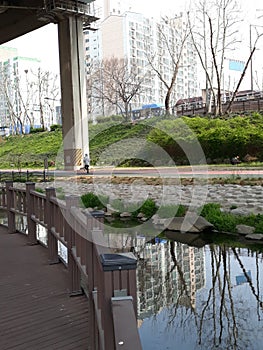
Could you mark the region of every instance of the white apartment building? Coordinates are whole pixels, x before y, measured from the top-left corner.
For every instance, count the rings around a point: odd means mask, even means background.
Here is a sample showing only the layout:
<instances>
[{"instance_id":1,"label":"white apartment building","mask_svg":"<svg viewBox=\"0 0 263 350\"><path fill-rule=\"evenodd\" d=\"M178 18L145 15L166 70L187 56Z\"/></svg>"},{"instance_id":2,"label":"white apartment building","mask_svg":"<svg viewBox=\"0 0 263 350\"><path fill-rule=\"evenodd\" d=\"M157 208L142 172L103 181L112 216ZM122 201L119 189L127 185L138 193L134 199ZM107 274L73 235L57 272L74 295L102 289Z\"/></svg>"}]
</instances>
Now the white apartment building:
<instances>
[{"instance_id":1,"label":"white apartment building","mask_svg":"<svg viewBox=\"0 0 263 350\"><path fill-rule=\"evenodd\" d=\"M98 30L94 32L86 32L85 47L88 67L93 61L107 59L114 57L121 59L125 58L130 62L132 66L136 66L138 75L147 76L143 84L143 88L140 94L131 101L131 108L134 109L150 104L164 105L164 101L167 90L164 84L153 70L149 62L149 56L154 57L154 65L168 84L170 83L174 72L174 66L171 60L175 59L180 49L180 36L185 28L186 24L182 15L176 18L165 21L159 22L140 13L125 11L124 3L119 1L104 1L104 18L97 23ZM179 99L196 96L197 92L197 60L196 53L190 40L187 40L184 46L179 69L171 98L171 109ZM91 113L101 115L100 107L91 109ZM174 57L171 57L171 47L174 51ZM127 2L126 7L131 8L129 0ZM164 34L160 35L160 30Z\"/></svg>"},{"instance_id":2,"label":"white apartment building","mask_svg":"<svg viewBox=\"0 0 263 350\"><path fill-rule=\"evenodd\" d=\"M41 64L40 60L36 58L24 57L19 56L17 49L0 46L0 127L6 129L6 133L28 133L31 127L37 128L42 127L49 129L51 124L57 124L57 118L55 104L59 91L55 77L49 72L41 71Z\"/></svg>"}]
</instances>

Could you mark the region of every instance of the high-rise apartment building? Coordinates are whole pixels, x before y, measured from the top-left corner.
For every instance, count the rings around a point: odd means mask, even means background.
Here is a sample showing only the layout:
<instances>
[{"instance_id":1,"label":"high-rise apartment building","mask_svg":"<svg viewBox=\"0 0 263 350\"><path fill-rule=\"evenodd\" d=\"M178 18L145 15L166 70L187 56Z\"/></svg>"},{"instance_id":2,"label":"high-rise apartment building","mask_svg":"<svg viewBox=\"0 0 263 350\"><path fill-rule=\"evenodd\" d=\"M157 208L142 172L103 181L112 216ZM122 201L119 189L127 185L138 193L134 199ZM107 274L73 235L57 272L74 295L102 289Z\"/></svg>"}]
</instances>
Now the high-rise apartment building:
<instances>
[{"instance_id":1,"label":"high-rise apartment building","mask_svg":"<svg viewBox=\"0 0 263 350\"><path fill-rule=\"evenodd\" d=\"M174 63L178 58L181 48L181 40L187 25L184 18L181 14L176 18L157 21L140 13L126 11L132 8L130 0L125 2L104 0L104 16L97 24L98 30L94 32L88 31L86 35L85 47L88 67L96 60L109 59L113 57L121 59L127 59L131 66L136 68L138 76L139 75L148 77L144 81L140 94L132 99L131 104L132 109L140 108L143 105L156 103L163 106L167 90L166 83L170 85L175 68ZM171 96L171 109L179 99L192 97L196 95L197 91L197 60L196 53L190 40L187 39L184 43L177 76ZM163 79L161 80L156 71L159 72ZM96 109L97 114L102 112ZM152 64L156 70L153 69Z\"/></svg>"},{"instance_id":2,"label":"high-rise apartment building","mask_svg":"<svg viewBox=\"0 0 263 350\"><path fill-rule=\"evenodd\" d=\"M59 91L56 79L51 72L41 70L41 64L40 60L36 58L24 57L19 56L17 49L10 48L2 46L0 49L0 124L1 128L6 128L10 133L28 132L31 127L40 127L49 128L51 124L57 124L57 116L54 102L57 98Z\"/></svg>"},{"instance_id":3,"label":"high-rise apartment building","mask_svg":"<svg viewBox=\"0 0 263 350\"><path fill-rule=\"evenodd\" d=\"M103 4L102 6L103 8L104 18L107 18L108 16L115 15L121 15L127 11L132 11L133 9L133 1L131 0L103 0Z\"/></svg>"}]
</instances>

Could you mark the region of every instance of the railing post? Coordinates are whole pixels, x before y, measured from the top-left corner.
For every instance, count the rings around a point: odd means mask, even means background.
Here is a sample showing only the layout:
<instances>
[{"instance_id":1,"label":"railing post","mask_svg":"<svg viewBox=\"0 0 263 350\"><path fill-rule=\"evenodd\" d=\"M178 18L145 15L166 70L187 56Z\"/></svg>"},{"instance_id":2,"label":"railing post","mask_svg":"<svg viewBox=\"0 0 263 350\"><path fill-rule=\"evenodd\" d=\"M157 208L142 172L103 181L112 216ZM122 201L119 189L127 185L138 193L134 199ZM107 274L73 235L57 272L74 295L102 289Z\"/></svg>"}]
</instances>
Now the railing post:
<instances>
[{"instance_id":1,"label":"railing post","mask_svg":"<svg viewBox=\"0 0 263 350\"><path fill-rule=\"evenodd\" d=\"M16 231L15 218L15 214L12 210L14 207L14 193L12 189L13 185L13 181L6 181L6 186L7 204L7 208L8 226L8 233L15 233Z\"/></svg>"},{"instance_id":2,"label":"railing post","mask_svg":"<svg viewBox=\"0 0 263 350\"><path fill-rule=\"evenodd\" d=\"M101 293L104 299L101 304L102 310L101 309L104 338L104 342L114 349L121 349L124 344L126 350L142 350L137 327L136 316L137 312L136 307L137 306L136 299L136 276L137 260L132 253L127 253L117 254L107 253L99 255L102 266L103 274L103 289ZM123 317L124 314L129 315L129 320L122 317L122 322L119 321L119 316ZM120 309L116 304L117 300L121 300ZM127 325L126 329L122 326L126 324ZM132 341L130 336L132 333Z\"/></svg>"},{"instance_id":3,"label":"railing post","mask_svg":"<svg viewBox=\"0 0 263 350\"><path fill-rule=\"evenodd\" d=\"M50 264L54 264L59 263L58 248L58 244L57 239L52 233L52 227L54 227L54 219L55 221L54 213L54 209L51 200L51 198L56 196L55 188L49 187L51 188L46 188L46 213L45 217L47 218L47 232L48 238L47 242L48 246L48 256L49 262Z\"/></svg>"},{"instance_id":4,"label":"railing post","mask_svg":"<svg viewBox=\"0 0 263 350\"><path fill-rule=\"evenodd\" d=\"M120 350L124 348L127 350L142 350L142 346L137 326L137 322L136 315L134 311L133 302L133 298L130 296L123 296L118 297L113 297L111 300L112 304L113 322L114 326L115 342L115 349Z\"/></svg>"},{"instance_id":5,"label":"railing post","mask_svg":"<svg viewBox=\"0 0 263 350\"><path fill-rule=\"evenodd\" d=\"M66 203L66 207L65 234L68 250L68 260L69 282L69 286L71 295L77 295L82 294L81 283L81 274L78 266L73 255L72 249L74 249L76 244L75 237L76 232L75 231L75 225L73 221L74 220L70 212L71 207L79 207L79 197L72 195L66 195L65 198Z\"/></svg>"},{"instance_id":6,"label":"railing post","mask_svg":"<svg viewBox=\"0 0 263 350\"><path fill-rule=\"evenodd\" d=\"M28 235L28 243L32 245L37 244L36 228L36 224L32 217L35 213L34 202L31 192L35 190L35 183L29 182L27 182L26 185L26 203L27 207L26 210L27 215Z\"/></svg>"}]
</instances>

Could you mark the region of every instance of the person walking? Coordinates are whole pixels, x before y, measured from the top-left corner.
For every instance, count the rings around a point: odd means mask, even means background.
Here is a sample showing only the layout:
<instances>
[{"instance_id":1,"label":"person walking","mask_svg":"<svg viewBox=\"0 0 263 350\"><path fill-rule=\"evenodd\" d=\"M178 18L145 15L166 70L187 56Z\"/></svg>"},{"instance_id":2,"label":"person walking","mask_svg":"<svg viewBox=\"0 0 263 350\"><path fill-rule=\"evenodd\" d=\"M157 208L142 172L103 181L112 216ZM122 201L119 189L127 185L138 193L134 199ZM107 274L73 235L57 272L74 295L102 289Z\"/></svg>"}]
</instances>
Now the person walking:
<instances>
[{"instance_id":1,"label":"person walking","mask_svg":"<svg viewBox=\"0 0 263 350\"><path fill-rule=\"evenodd\" d=\"M85 154L84 158L83 159L84 167L88 175L89 172L90 160L88 156L88 154Z\"/></svg>"},{"instance_id":2,"label":"person walking","mask_svg":"<svg viewBox=\"0 0 263 350\"><path fill-rule=\"evenodd\" d=\"M232 165L236 165L240 163L241 163L239 156L236 156L231 159L231 163Z\"/></svg>"}]
</instances>

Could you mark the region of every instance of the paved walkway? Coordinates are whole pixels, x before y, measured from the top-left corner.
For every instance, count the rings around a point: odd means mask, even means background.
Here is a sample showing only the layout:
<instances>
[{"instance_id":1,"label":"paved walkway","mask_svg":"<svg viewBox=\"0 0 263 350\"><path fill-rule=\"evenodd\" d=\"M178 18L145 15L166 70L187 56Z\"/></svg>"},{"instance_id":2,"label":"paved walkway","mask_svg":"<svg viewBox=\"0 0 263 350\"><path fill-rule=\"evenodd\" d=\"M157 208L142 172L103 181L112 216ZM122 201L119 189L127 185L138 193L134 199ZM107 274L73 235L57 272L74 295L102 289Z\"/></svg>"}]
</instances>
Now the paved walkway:
<instances>
[{"instance_id":1,"label":"paved walkway","mask_svg":"<svg viewBox=\"0 0 263 350\"><path fill-rule=\"evenodd\" d=\"M67 271L63 264L48 265L47 250L39 245L27 246L27 237L21 234L8 234L6 228L0 225L0 343L0 350L64 350L73 349L84 350L88 349L88 303L85 295L70 297L67 288Z\"/></svg>"}]
</instances>

